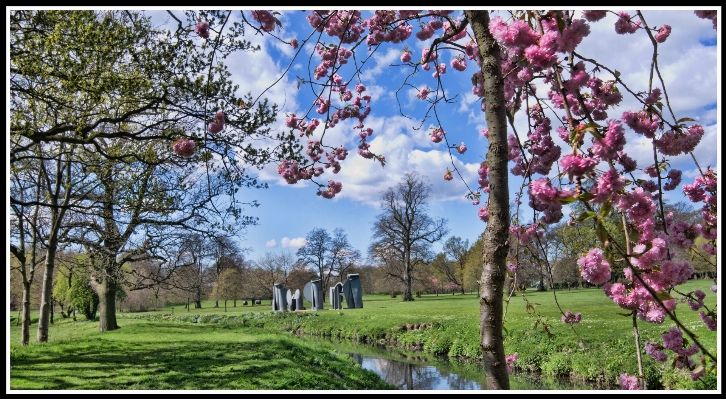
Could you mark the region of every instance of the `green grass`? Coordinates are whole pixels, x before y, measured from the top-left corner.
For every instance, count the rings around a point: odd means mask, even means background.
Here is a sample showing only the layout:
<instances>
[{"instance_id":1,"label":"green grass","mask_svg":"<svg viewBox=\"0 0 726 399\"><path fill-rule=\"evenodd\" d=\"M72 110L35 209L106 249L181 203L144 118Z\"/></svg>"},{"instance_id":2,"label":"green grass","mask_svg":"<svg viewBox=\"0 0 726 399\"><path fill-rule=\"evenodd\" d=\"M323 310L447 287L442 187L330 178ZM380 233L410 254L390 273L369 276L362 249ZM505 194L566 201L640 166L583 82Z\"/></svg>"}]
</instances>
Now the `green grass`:
<instances>
[{"instance_id":1,"label":"green grass","mask_svg":"<svg viewBox=\"0 0 726 399\"><path fill-rule=\"evenodd\" d=\"M98 323L89 322L61 323L52 330L81 327L86 333L71 340L55 340L51 343L11 348L10 389L15 390L236 390L396 389L381 381L375 373L363 369L347 355L339 356L314 344L304 342L288 334L271 333L256 329L244 329L222 324L177 323L127 319L120 330L104 333L88 331Z\"/></svg>"},{"instance_id":2,"label":"green grass","mask_svg":"<svg viewBox=\"0 0 726 399\"><path fill-rule=\"evenodd\" d=\"M11 389L380 389L380 380L344 357L340 359L318 345L296 339L291 333L368 343L380 343L430 356L447 355L454 359L480 359L479 336L479 306L477 294L425 295L410 303L381 295L364 295L362 309L325 310L319 311L272 312L269 301L263 301L262 306L228 306L227 313L205 301L202 308L189 311L177 305L155 312L118 314L120 330L103 333L96 332L97 323L58 321L50 329L50 344L19 346L19 328L11 325ZM556 291L562 311L582 312L582 321L573 329L562 322L551 292L528 292L511 298L506 312L505 351L518 354L517 368L553 376L568 376L596 383L613 384L620 373L637 374L632 318L619 315L624 312L598 289ZM688 376L644 355L645 373L649 386L671 389L715 389L716 375L715 370L702 382L692 382ZM713 354L717 357L716 333L707 331L696 313L680 303L678 314ZM641 342L655 341L674 324L668 320L660 325L638 321ZM716 296L708 290L711 281L689 281L682 289L686 291L701 289L708 293L706 306L715 307ZM528 312L526 302L535 309Z\"/></svg>"}]
</instances>

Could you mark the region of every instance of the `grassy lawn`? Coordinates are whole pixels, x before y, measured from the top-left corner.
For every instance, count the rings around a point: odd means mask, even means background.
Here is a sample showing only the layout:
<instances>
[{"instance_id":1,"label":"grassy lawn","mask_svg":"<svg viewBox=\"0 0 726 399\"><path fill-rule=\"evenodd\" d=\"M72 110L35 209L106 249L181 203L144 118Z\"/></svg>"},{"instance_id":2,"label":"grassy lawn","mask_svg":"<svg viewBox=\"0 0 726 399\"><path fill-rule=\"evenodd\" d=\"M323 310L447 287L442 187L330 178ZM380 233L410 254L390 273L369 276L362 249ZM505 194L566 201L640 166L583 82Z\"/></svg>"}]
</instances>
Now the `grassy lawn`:
<instances>
[{"instance_id":1,"label":"grassy lawn","mask_svg":"<svg viewBox=\"0 0 726 399\"><path fill-rule=\"evenodd\" d=\"M118 314L120 330L99 334L96 322L59 320L50 329L50 343L19 347L19 327L11 320L10 389L141 389L242 389L257 390L392 389L345 356L338 356L314 344L299 340L291 334L322 336L352 341L384 343L428 355L447 355L452 358L480 359L479 336L479 306L477 293L425 295L410 303L382 295L364 295L362 309L324 310L318 311L272 312L269 300L258 306L231 306L214 308L212 302L204 302L202 308L187 310L177 304L155 312ZM590 381L613 383L621 373L637 374L632 318L619 315L624 311L597 289L557 291L556 296L563 311L582 312L582 321L573 328L561 322L552 292L529 292L512 297L507 306L505 348L508 354L518 352L517 368L556 376L572 376ZM649 386L673 389L715 389L716 371L706 378L707 384L691 382L687 376L644 355L645 371ZM712 354L717 355L717 335L704 327L697 314L681 303L678 313L687 326L693 329ZM658 325L638 321L641 342L656 341L674 324L670 320ZM688 282L682 290L702 289L707 294L706 306L715 307L716 295L709 291L710 280Z\"/></svg>"},{"instance_id":2,"label":"grassy lawn","mask_svg":"<svg viewBox=\"0 0 726 399\"><path fill-rule=\"evenodd\" d=\"M254 329L242 329L231 325L161 322L128 319L123 321L121 329L105 333L96 332L97 322L63 322L53 326L53 332L65 332L67 340L55 338L53 343L11 348L10 390L289 390L306 390L327 389L331 390L396 389L381 381L375 373L363 369L347 355L338 356L329 351L291 336Z\"/></svg>"}]
</instances>

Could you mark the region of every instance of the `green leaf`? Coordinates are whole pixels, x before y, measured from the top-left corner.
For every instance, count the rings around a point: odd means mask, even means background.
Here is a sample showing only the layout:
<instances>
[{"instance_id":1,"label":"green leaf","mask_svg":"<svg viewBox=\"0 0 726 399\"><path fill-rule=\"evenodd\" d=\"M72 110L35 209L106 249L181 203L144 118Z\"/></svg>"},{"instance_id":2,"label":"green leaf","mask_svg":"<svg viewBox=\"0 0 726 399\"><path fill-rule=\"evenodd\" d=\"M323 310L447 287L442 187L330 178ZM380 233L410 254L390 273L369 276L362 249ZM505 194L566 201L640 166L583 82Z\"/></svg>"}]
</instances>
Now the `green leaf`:
<instances>
[{"instance_id":1,"label":"green leaf","mask_svg":"<svg viewBox=\"0 0 726 399\"><path fill-rule=\"evenodd\" d=\"M559 33L562 34L566 26L564 19L563 12L559 10L555 12Z\"/></svg>"},{"instance_id":2,"label":"green leaf","mask_svg":"<svg viewBox=\"0 0 726 399\"><path fill-rule=\"evenodd\" d=\"M594 122L589 122L589 123L585 125L586 130L587 129L594 128L596 129L601 127L600 125Z\"/></svg>"},{"instance_id":3,"label":"green leaf","mask_svg":"<svg viewBox=\"0 0 726 399\"><path fill-rule=\"evenodd\" d=\"M610 245L606 245L608 246L604 246L603 251L604 257L611 265L615 265L615 260Z\"/></svg>"},{"instance_id":4,"label":"green leaf","mask_svg":"<svg viewBox=\"0 0 726 399\"><path fill-rule=\"evenodd\" d=\"M569 137L569 141L573 146L577 146L577 140L578 134L579 132L575 130L571 131L570 132Z\"/></svg>"},{"instance_id":5,"label":"green leaf","mask_svg":"<svg viewBox=\"0 0 726 399\"><path fill-rule=\"evenodd\" d=\"M596 196L588 192L586 192L581 194L580 194L578 198L579 200L586 201L586 202L592 200Z\"/></svg>"},{"instance_id":6,"label":"green leaf","mask_svg":"<svg viewBox=\"0 0 726 399\"><path fill-rule=\"evenodd\" d=\"M608 240L608 235L607 231L602 223L597 223L595 228L598 239L603 243L607 242Z\"/></svg>"},{"instance_id":7,"label":"green leaf","mask_svg":"<svg viewBox=\"0 0 726 399\"><path fill-rule=\"evenodd\" d=\"M600 216L604 218L605 217L609 214L612 208L612 202L609 200L602 205L602 206L600 210Z\"/></svg>"},{"instance_id":8,"label":"green leaf","mask_svg":"<svg viewBox=\"0 0 726 399\"><path fill-rule=\"evenodd\" d=\"M587 212L583 212L578 216L576 220L579 222L585 221L585 220L593 218L596 216L596 213L591 211L585 211Z\"/></svg>"},{"instance_id":9,"label":"green leaf","mask_svg":"<svg viewBox=\"0 0 726 399\"><path fill-rule=\"evenodd\" d=\"M662 301L670 300L674 299L668 292L662 291L660 291L656 293L656 298L660 299Z\"/></svg>"},{"instance_id":10,"label":"green leaf","mask_svg":"<svg viewBox=\"0 0 726 399\"><path fill-rule=\"evenodd\" d=\"M560 203L565 204L569 204L574 202L578 200L577 199L575 196L569 196L565 197L558 197L557 199Z\"/></svg>"},{"instance_id":11,"label":"green leaf","mask_svg":"<svg viewBox=\"0 0 726 399\"><path fill-rule=\"evenodd\" d=\"M685 117L680 119L675 123L679 124L683 122L691 121L695 121L695 119L687 117Z\"/></svg>"}]
</instances>

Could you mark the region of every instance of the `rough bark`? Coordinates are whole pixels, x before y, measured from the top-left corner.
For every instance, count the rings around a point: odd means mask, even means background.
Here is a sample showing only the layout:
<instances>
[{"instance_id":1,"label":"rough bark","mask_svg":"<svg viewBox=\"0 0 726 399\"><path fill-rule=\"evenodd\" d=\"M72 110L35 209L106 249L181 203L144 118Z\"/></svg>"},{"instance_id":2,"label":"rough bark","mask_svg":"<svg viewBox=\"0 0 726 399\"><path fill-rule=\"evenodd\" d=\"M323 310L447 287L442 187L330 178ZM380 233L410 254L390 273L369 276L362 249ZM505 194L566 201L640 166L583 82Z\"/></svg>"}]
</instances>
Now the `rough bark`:
<instances>
[{"instance_id":1,"label":"rough bark","mask_svg":"<svg viewBox=\"0 0 726 399\"><path fill-rule=\"evenodd\" d=\"M106 271L99 282L97 289L97 293L99 297L99 331L103 332L115 330L119 328L116 316L116 296L117 284L114 276L117 269L117 265L109 265L106 269Z\"/></svg>"},{"instance_id":2,"label":"rough bark","mask_svg":"<svg viewBox=\"0 0 726 399\"><path fill-rule=\"evenodd\" d=\"M404 255L405 259L405 266L404 275L405 285L404 292L402 300L405 301L413 301L414 299L412 293L412 283L411 272L412 274L411 255L410 250L406 250ZM411 240L407 236L407 240Z\"/></svg>"},{"instance_id":3,"label":"rough bark","mask_svg":"<svg viewBox=\"0 0 726 399\"><path fill-rule=\"evenodd\" d=\"M22 315L21 338L21 346L25 346L29 344L30 330L30 302L31 284L26 281L23 282L22 303Z\"/></svg>"},{"instance_id":4,"label":"rough bark","mask_svg":"<svg viewBox=\"0 0 726 399\"><path fill-rule=\"evenodd\" d=\"M53 274L55 257L57 245L57 239L54 237L49 240L44 267L44 274L43 278L40 311L36 340L36 342L41 343L48 342L49 333L50 315L51 300L53 283Z\"/></svg>"},{"instance_id":5,"label":"rough bark","mask_svg":"<svg viewBox=\"0 0 726 399\"><path fill-rule=\"evenodd\" d=\"M485 114L489 133L488 137L489 145L487 155L490 182L489 205L490 217L483 236L483 270L481 278L480 311L480 343L484 359L487 389L510 389L503 342L503 300L506 271L506 258L509 247L508 241L510 220L507 157L507 125L499 47L488 29L489 15L487 11L477 10L466 10L465 14L472 27L482 61L481 71L483 76L486 96L486 107Z\"/></svg>"}]
</instances>

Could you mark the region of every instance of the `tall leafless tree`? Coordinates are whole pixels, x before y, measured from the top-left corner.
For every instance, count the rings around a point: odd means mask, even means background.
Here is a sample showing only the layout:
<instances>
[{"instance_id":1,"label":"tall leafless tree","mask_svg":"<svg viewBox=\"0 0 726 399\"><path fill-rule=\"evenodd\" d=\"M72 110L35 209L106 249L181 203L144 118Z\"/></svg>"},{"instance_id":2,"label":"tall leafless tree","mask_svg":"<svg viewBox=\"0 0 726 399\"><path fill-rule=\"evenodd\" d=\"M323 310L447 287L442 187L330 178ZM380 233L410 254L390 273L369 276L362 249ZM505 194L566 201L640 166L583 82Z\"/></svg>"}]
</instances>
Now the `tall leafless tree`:
<instances>
[{"instance_id":1,"label":"tall leafless tree","mask_svg":"<svg viewBox=\"0 0 726 399\"><path fill-rule=\"evenodd\" d=\"M384 211L376 217L373 228L372 243L370 249L371 258L382 261L387 264L398 264L399 268L389 268L388 273L390 277L401 280L404 285L403 301L412 301L412 273L415 267L433 256L430 250L431 244L440 240L448 233L447 218L433 219L427 214L427 201L431 190L431 186L425 177L415 172L409 172L404 175L400 183L384 191L381 197L381 207Z\"/></svg>"}]
</instances>

